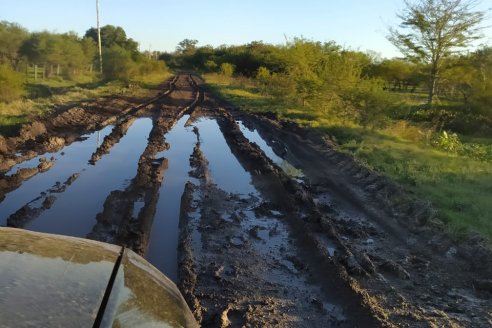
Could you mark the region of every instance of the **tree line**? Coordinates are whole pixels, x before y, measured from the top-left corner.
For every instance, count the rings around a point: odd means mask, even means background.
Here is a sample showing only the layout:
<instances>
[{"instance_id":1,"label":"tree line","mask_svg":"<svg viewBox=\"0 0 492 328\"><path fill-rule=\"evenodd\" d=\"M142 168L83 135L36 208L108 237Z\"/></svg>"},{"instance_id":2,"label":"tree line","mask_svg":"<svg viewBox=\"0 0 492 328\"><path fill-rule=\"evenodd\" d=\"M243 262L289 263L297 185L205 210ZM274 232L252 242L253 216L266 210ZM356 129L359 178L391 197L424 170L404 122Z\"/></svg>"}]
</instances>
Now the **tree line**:
<instances>
[{"instance_id":1,"label":"tree line","mask_svg":"<svg viewBox=\"0 0 492 328\"><path fill-rule=\"evenodd\" d=\"M492 47L484 47L468 53L451 55L442 60L440 78L433 91L434 105L432 109L419 103L410 108L411 112L397 110L402 108L401 94L421 94L424 99L429 87L429 64L403 58L383 59L374 54L346 49L332 42L318 42L301 38L295 38L282 45L275 45L257 42L236 46L206 46L198 47L196 40L183 40L173 54L161 55L171 66L197 70L205 73L213 72L250 78L261 92L287 104L295 104L309 110L323 111L332 118L349 119L368 127L383 124L388 116L414 115L417 120L425 116L440 116L442 108L455 109L455 124L460 121L456 116L468 114L467 119L471 125L485 121L492 127ZM472 125L462 129L474 129Z\"/></svg>"},{"instance_id":2,"label":"tree line","mask_svg":"<svg viewBox=\"0 0 492 328\"><path fill-rule=\"evenodd\" d=\"M405 10L398 14L402 24L396 28L390 28L388 39L399 48L404 56L400 58L383 59L373 53L367 53L346 49L332 42L323 43L296 37L282 45L274 45L256 42L238 46L198 47L198 40L186 39L179 43L175 53L161 56L172 65L199 70L205 72L219 72L225 75L235 75L250 78L256 83L260 91L288 104L295 103L307 109L322 111L332 118L348 119L364 126L384 125L388 118L411 118L433 122L438 129L449 128L459 131L473 131L492 127L492 47L485 45L472 52L466 51L472 42L480 39L485 12L475 10L478 0L405 0ZM402 103L401 99L407 98L398 93L421 94L419 101Z\"/></svg>"},{"instance_id":3,"label":"tree line","mask_svg":"<svg viewBox=\"0 0 492 328\"><path fill-rule=\"evenodd\" d=\"M0 81L2 85L0 92L0 101L8 101L18 98L23 92L23 86L24 80L23 73L28 65L39 65L45 67L47 76L51 78L55 73L64 79L75 80L82 76L94 74L97 61L97 32L96 28L90 28L82 38L73 32L63 33L54 33L45 31L39 32L30 32L19 24L3 21L0 24ZM103 52L103 60L104 64L101 78L108 80L127 80L137 75L143 75L156 71L165 69L165 62L152 60L138 50L138 43L127 36L123 28L111 25L107 25L101 28L101 36Z\"/></svg>"}]
</instances>

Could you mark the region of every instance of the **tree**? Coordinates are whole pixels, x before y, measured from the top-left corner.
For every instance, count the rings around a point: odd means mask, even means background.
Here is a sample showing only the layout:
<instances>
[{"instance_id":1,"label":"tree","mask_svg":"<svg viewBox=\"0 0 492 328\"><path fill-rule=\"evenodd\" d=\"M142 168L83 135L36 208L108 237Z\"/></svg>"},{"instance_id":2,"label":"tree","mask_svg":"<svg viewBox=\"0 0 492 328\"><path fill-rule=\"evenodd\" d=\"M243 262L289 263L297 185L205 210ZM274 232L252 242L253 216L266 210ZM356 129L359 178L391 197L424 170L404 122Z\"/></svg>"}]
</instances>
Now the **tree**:
<instances>
[{"instance_id":1,"label":"tree","mask_svg":"<svg viewBox=\"0 0 492 328\"><path fill-rule=\"evenodd\" d=\"M41 65L57 66L59 65L65 68L64 74L69 78L73 77L74 73L81 70L84 66L90 64L94 58L89 48L85 49L83 47L90 47L86 41L82 42L80 38L74 33L56 34L46 32L40 32L32 33L30 37L25 41L19 51L19 53L27 58L30 63ZM52 73L50 69L48 76Z\"/></svg>"},{"instance_id":2,"label":"tree","mask_svg":"<svg viewBox=\"0 0 492 328\"><path fill-rule=\"evenodd\" d=\"M193 52L196 48L196 44L197 46L198 42L197 40L185 39L180 42L179 42L177 47L176 50L181 53L186 53Z\"/></svg>"},{"instance_id":3,"label":"tree","mask_svg":"<svg viewBox=\"0 0 492 328\"><path fill-rule=\"evenodd\" d=\"M442 60L461 49L466 48L473 41L481 37L479 33L481 29L480 24L486 15L484 11L474 11L478 0L420 0L416 3L405 0L406 8L398 16L402 21L400 25L400 30L390 29L389 39L407 57L414 60L423 62L429 65L429 85L427 102L431 107L442 64Z\"/></svg>"},{"instance_id":4,"label":"tree","mask_svg":"<svg viewBox=\"0 0 492 328\"><path fill-rule=\"evenodd\" d=\"M101 28L101 42L103 48L110 48L115 45L134 53L138 52L138 43L132 39L127 37L126 33L122 27L110 25L106 25ZM98 39L97 28L91 28L87 30L84 37L93 39L97 43Z\"/></svg>"},{"instance_id":5,"label":"tree","mask_svg":"<svg viewBox=\"0 0 492 328\"><path fill-rule=\"evenodd\" d=\"M109 48L103 48L103 61L105 64L103 67L103 75L105 79L110 80L117 80L128 81L135 74L135 70L136 66L133 60L130 52L120 46L115 44Z\"/></svg>"},{"instance_id":6,"label":"tree","mask_svg":"<svg viewBox=\"0 0 492 328\"><path fill-rule=\"evenodd\" d=\"M17 68L20 61L21 57L18 51L22 44L29 36L28 31L19 25L15 23L11 23L4 21L0 21L0 64L5 63L10 64L13 68Z\"/></svg>"},{"instance_id":7,"label":"tree","mask_svg":"<svg viewBox=\"0 0 492 328\"><path fill-rule=\"evenodd\" d=\"M379 77L385 80L387 84L385 88L395 91L408 91L410 86L412 93L420 82L420 73L421 65L417 65L409 61L397 58L392 59L386 59L379 63L375 64L370 67L369 75L375 77Z\"/></svg>"}]
</instances>

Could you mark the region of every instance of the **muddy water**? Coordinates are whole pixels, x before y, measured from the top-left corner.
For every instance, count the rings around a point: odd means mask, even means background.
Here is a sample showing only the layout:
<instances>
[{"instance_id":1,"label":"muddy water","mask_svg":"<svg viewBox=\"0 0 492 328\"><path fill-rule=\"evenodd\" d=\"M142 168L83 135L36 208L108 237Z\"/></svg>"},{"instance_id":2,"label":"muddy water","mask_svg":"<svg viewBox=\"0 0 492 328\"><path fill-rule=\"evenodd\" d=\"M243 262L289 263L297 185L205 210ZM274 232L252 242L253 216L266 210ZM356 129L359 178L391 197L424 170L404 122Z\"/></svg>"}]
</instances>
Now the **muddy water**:
<instances>
[{"instance_id":1,"label":"muddy water","mask_svg":"<svg viewBox=\"0 0 492 328\"><path fill-rule=\"evenodd\" d=\"M159 192L160 197L158 202L149 243L149 248L146 258L155 266L175 282L177 278L177 254L176 250L178 243L178 227L179 221L181 196L186 182L191 180L188 175L190 168L189 159L196 141L196 137L191 127L184 127L189 116L185 116L179 120L175 126L165 137L167 143L171 146L168 150L158 154L155 158L164 157L168 158L168 168L165 173L164 179Z\"/></svg>"},{"instance_id":2,"label":"muddy water","mask_svg":"<svg viewBox=\"0 0 492 328\"><path fill-rule=\"evenodd\" d=\"M102 212L105 199L113 190L123 190L129 185L137 170L138 160L148 143L147 139L152 128L152 121L149 117L136 120L128 130L127 134L93 165L87 163L92 154L113 128L109 127L84 137L56 153L43 155L48 158L54 157L55 165L48 171L37 175L25 182L16 190L8 194L0 206L0 224L5 225L8 217L20 208L51 188L57 182L63 182L74 173L80 174L76 180L62 192L54 194L56 199L50 208L45 210L37 217L26 224L24 228L37 231L84 237L91 231L96 223L96 215ZM235 194L245 199L252 196L261 202L260 194L253 185L251 176L241 165L230 150L215 119L201 118L189 127L185 127L188 116L181 118L165 138L171 148L156 155L156 158L164 157L168 158L168 167L164 173L164 179L159 191L159 197L149 242L147 259L172 279L176 281L177 271L177 250L179 230L178 226L181 198L186 181L197 182L187 174L190 170L189 159L197 140L193 127L197 127L200 135L200 147L207 160L211 180L220 189L228 193ZM298 179L303 177L302 172L276 153L262 138L256 130L248 128L239 121L241 130L250 141L255 143L280 167L291 176ZM13 174L20 168L37 166L39 157L15 166L8 174ZM135 218L144 206L144 202L136 202L133 208ZM253 213L250 222L259 222ZM41 204L31 203L38 208Z\"/></svg>"},{"instance_id":3,"label":"muddy water","mask_svg":"<svg viewBox=\"0 0 492 328\"><path fill-rule=\"evenodd\" d=\"M210 174L214 182L220 185L221 189L227 192L234 193L248 194L255 192L255 188L251 185L251 177L243 168L231 152L222 134L216 121L209 119L201 119L194 125L200 130L201 144L201 148L209 162L209 168Z\"/></svg>"},{"instance_id":4,"label":"muddy water","mask_svg":"<svg viewBox=\"0 0 492 328\"><path fill-rule=\"evenodd\" d=\"M101 211L104 200L111 190L123 188L134 175L136 169L139 156L145 147L148 134L152 126L152 121L148 117L136 121L118 144L94 166L87 163L91 155L96 149L103 136L109 134L111 127L104 129L102 134L95 133L89 136L85 141L68 146L59 151L64 153L53 168L45 173L36 176L26 182L18 189L7 195L5 201L1 203L2 222L5 226L6 218L22 206L50 188L57 182L64 182L73 172L81 175L64 192L55 194L56 199L50 209L46 210L24 227L30 230L62 234L81 237L85 237L95 223L95 215Z\"/></svg>"},{"instance_id":5,"label":"muddy water","mask_svg":"<svg viewBox=\"0 0 492 328\"><path fill-rule=\"evenodd\" d=\"M293 165L286 159L276 154L275 152L259 134L255 128L251 129L247 127L241 121L237 121L238 124L241 130L241 131L248 140L257 144L264 153L285 172L285 173L294 178L300 179L304 176L303 172L299 169L298 169Z\"/></svg>"},{"instance_id":6,"label":"muddy water","mask_svg":"<svg viewBox=\"0 0 492 328\"><path fill-rule=\"evenodd\" d=\"M247 127L242 121L237 121L238 124L243 134L249 141L257 144L265 154L268 157L283 170L286 174L299 181L306 180L306 177L303 170L296 168L293 164L289 162L287 154L283 156L277 154L260 135L256 129ZM337 217L341 219L360 219L366 216L361 210L353 207L350 199L347 199L341 195L335 190L327 190L314 200L319 204L325 205L337 209ZM326 241L327 247L329 254L333 255L334 249L330 241Z\"/></svg>"},{"instance_id":7,"label":"muddy water","mask_svg":"<svg viewBox=\"0 0 492 328\"><path fill-rule=\"evenodd\" d=\"M3 202L0 203L0 225L5 225L7 217L28 202L39 196L41 192L44 192L53 186L57 181L63 182L72 174L82 171L87 165L87 161L102 141L105 136L111 132L112 126L108 126L101 130L84 136L77 141L55 153L50 153L42 155L21 163L13 167L6 175L14 174L19 169L36 167L39 163L39 159L53 157L55 161L53 167L46 172L39 174L24 182L21 187L7 194Z\"/></svg>"},{"instance_id":8,"label":"muddy water","mask_svg":"<svg viewBox=\"0 0 492 328\"><path fill-rule=\"evenodd\" d=\"M251 184L251 177L242 167L232 154L215 120L203 118L194 123L193 126L185 127L188 116L184 116L166 136L166 142L170 144L170 149L161 153L157 157L163 156L169 159L168 169L166 171L163 183L160 190L160 195L151 235L147 257L149 261L173 280L177 280L177 251L179 228L180 202L186 181L197 182L187 174L190 170L189 159L198 137L193 133L193 127L199 128L201 148L209 162L211 180L219 185L221 189L234 193L247 194L255 192L254 188Z\"/></svg>"},{"instance_id":9,"label":"muddy water","mask_svg":"<svg viewBox=\"0 0 492 328\"><path fill-rule=\"evenodd\" d=\"M212 185L205 179L193 197L193 201L198 206L199 210L193 207L189 208L190 227L192 239L191 243L196 262L196 271L200 272L197 281L197 295L208 295L210 289L223 279L230 283L230 289L239 288L245 289L237 293L244 299L264 298L296 302L296 312L301 308L304 315L319 314L318 308L322 308L324 314L319 316L322 322L327 322L328 316L338 322L346 322L347 314L335 297L331 297L313 281L311 274L302 270L303 254L298 252L284 218L289 214L280 211L270 200L272 198L255 187L261 188L263 182L256 177L254 181L250 172L245 170L231 152L215 120L203 119L195 123L200 133L200 147L207 162ZM276 155L256 131L248 130L241 124L241 129L250 141L257 143L272 160L280 165L284 160ZM211 295L200 299L209 312L203 316L205 321L214 314L216 304L222 302ZM296 172L293 177L298 178L304 175L288 163L286 172ZM237 297L229 295L226 289L220 297L227 299ZM213 277L202 274L212 269ZM233 276L239 266L242 275ZM314 299L317 305L313 306Z\"/></svg>"},{"instance_id":10,"label":"muddy water","mask_svg":"<svg viewBox=\"0 0 492 328\"><path fill-rule=\"evenodd\" d=\"M102 211L105 198L112 190L124 188L135 174L139 157L145 148L147 137L152 127L152 121L148 117L136 121L119 143L115 145L109 154L105 156L93 166L87 165L80 176L70 188L59 196L52 208L30 224L26 228L31 230L83 237L89 233L95 223L96 214Z\"/></svg>"}]
</instances>

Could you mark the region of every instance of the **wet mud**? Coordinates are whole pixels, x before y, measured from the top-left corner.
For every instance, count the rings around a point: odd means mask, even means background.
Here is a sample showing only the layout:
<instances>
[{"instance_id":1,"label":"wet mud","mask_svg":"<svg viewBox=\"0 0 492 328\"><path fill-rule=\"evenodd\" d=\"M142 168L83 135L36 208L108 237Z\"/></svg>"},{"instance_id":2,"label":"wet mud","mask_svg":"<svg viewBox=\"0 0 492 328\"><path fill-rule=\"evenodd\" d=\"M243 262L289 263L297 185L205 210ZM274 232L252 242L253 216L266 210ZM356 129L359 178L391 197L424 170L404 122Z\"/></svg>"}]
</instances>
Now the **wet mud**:
<instances>
[{"instance_id":1,"label":"wet mud","mask_svg":"<svg viewBox=\"0 0 492 328\"><path fill-rule=\"evenodd\" d=\"M149 99L133 100L118 96L80 104L55 113L51 118L25 125L17 136L0 140L0 223L13 227L68 234L127 246L143 256L177 282L201 327L488 327L492 324L492 255L489 244L479 237L456 242L446 235L431 206L407 192L397 184L365 167L346 154L337 151L336 145L326 136L292 123L279 121L273 114L256 115L231 107L204 91L200 77L181 73L165 83L162 90ZM65 216L69 207L76 209Z\"/></svg>"}]
</instances>

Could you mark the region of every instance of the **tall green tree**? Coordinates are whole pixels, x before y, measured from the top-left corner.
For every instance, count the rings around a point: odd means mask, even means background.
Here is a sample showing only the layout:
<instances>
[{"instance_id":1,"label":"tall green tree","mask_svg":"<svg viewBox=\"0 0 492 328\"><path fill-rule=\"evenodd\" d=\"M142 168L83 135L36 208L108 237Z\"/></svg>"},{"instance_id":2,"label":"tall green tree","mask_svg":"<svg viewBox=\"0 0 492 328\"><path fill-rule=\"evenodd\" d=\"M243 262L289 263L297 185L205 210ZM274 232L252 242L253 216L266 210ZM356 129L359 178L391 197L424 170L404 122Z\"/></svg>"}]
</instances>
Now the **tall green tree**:
<instances>
[{"instance_id":1,"label":"tall green tree","mask_svg":"<svg viewBox=\"0 0 492 328\"><path fill-rule=\"evenodd\" d=\"M443 59L469 46L472 41L480 38L481 23L485 17L485 12L475 10L478 1L474 0L423 0L413 1L405 0L406 8L398 16L401 20L400 29L391 28L389 40L400 49L402 53L411 59L423 62L429 65L428 105L432 105L436 87L442 67Z\"/></svg>"},{"instance_id":2,"label":"tall green tree","mask_svg":"<svg viewBox=\"0 0 492 328\"><path fill-rule=\"evenodd\" d=\"M196 45L198 44L198 40L189 39L185 39L178 43L178 44L176 48L177 51L181 53L187 53L194 52L195 48L196 50Z\"/></svg>"},{"instance_id":3,"label":"tall green tree","mask_svg":"<svg viewBox=\"0 0 492 328\"><path fill-rule=\"evenodd\" d=\"M13 68L17 69L19 63L21 59L21 55L19 53L19 49L25 40L29 37L29 33L26 29L15 23L5 22L7 21L0 21L0 64L5 63L9 64Z\"/></svg>"},{"instance_id":4,"label":"tall green tree","mask_svg":"<svg viewBox=\"0 0 492 328\"><path fill-rule=\"evenodd\" d=\"M101 42L103 48L110 48L116 45L120 47L133 53L138 52L138 43L132 39L127 37L126 33L122 27L110 25L106 25L101 28ZM97 28L91 28L87 30L84 37L87 38L91 38L96 43L98 39L97 32Z\"/></svg>"}]
</instances>

